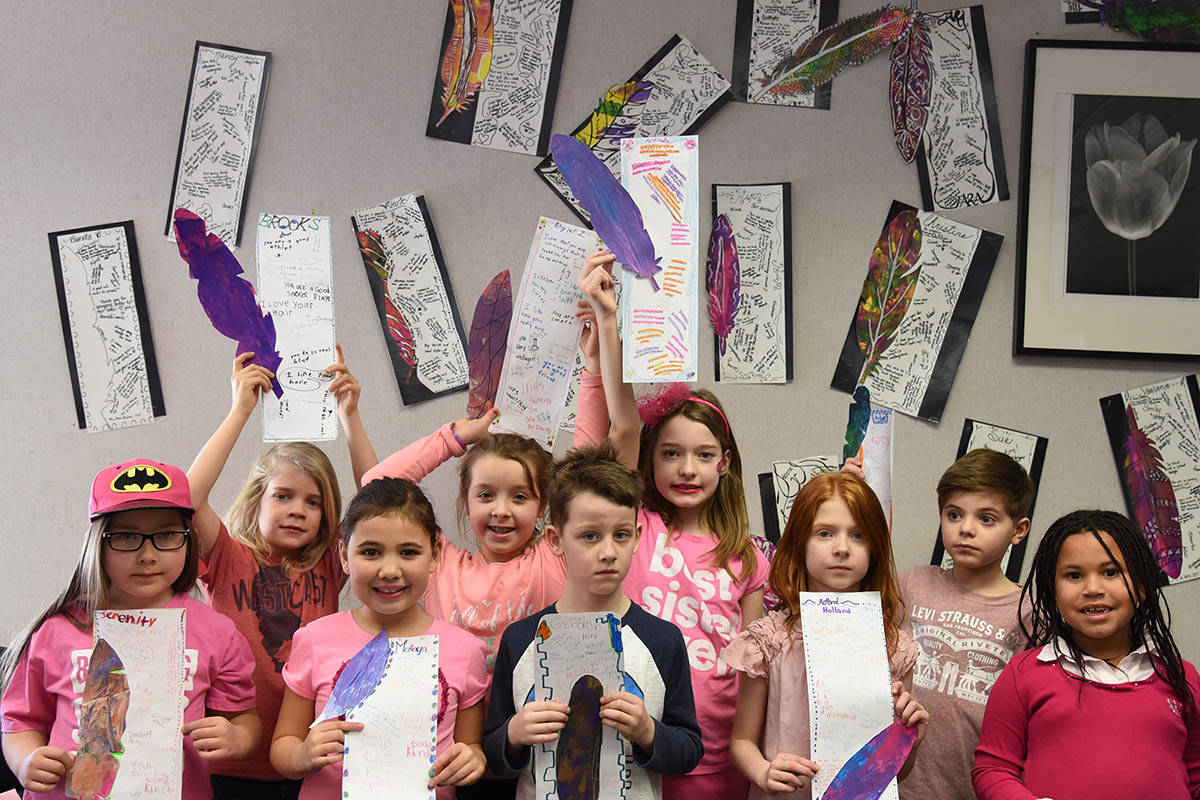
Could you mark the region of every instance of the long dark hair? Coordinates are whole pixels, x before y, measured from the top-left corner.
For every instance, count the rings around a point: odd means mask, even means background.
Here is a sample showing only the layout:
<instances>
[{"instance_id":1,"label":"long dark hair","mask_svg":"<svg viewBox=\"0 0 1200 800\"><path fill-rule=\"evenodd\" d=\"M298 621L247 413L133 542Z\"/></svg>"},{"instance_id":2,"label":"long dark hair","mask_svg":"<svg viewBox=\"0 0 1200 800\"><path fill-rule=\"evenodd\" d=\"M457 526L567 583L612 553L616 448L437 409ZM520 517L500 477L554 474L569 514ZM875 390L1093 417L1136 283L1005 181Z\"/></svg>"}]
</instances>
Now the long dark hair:
<instances>
[{"instance_id":1,"label":"long dark hair","mask_svg":"<svg viewBox=\"0 0 1200 800\"><path fill-rule=\"evenodd\" d=\"M1135 648L1145 641L1158 651L1152 659L1155 672L1168 684L1182 704L1188 717L1196 713L1196 704L1185 675L1182 657L1170 633L1170 611L1166 599L1159 590L1159 567L1136 523L1121 513L1099 510L1079 510L1059 518L1047 530L1032 561L1030 573L1022 590L1020 601L1022 610L1028 597L1031 607L1031 628L1027 628L1021 613L1021 630L1029 640L1030 648L1044 646L1059 637L1066 642L1070 658L1083 675L1082 651L1056 605L1055 582L1059 557L1064 541L1071 535L1090 534L1098 541L1114 564L1120 563L1099 532L1108 533L1117 545L1125 564L1122 577L1134 609L1130 624L1130 643Z\"/></svg>"}]
</instances>

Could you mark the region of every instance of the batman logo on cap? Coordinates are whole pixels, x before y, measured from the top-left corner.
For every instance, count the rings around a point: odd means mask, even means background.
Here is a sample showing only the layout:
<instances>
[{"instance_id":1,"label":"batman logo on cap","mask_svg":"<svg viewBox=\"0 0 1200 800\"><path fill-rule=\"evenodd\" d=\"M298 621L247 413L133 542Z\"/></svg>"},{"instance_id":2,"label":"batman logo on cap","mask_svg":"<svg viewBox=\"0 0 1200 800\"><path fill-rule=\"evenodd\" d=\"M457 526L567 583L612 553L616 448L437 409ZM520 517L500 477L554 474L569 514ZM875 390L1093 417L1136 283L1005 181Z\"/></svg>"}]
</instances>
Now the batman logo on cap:
<instances>
[{"instance_id":1,"label":"batman logo on cap","mask_svg":"<svg viewBox=\"0 0 1200 800\"><path fill-rule=\"evenodd\" d=\"M138 464L122 471L116 475L110 485L111 490L120 493L151 492L164 491L171 487L171 481L168 475L151 465Z\"/></svg>"}]
</instances>

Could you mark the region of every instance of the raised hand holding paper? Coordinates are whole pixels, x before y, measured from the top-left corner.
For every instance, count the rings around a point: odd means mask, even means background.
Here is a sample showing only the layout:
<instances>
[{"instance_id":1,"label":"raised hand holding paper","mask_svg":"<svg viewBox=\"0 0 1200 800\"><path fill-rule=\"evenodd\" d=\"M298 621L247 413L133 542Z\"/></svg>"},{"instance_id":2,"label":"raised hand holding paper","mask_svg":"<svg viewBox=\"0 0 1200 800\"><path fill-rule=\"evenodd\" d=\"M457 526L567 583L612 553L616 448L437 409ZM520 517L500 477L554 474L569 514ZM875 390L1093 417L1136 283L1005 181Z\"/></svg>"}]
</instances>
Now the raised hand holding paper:
<instances>
[{"instance_id":1,"label":"raised hand holding paper","mask_svg":"<svg viewBox=\"0 0 1200 800\"><path fill-rule=\"evenodd\" d=\"M273 320L269 314L264 315L255 298L254 288L241 275L243 270L236 258L216 234L206 233L205 221L187 209L179 208L174 213L176 240L181 257L188 263L190 276L198 281L197 291L201 304L216 330L225 336L238 342L237 353L255 352L251 363L256 363L276 373L282 360L276 349L276 334ZM283 397L283 390L277 378L272 380L272 389L277 397Z\"/></svg>"},{"instance_id":2,"label":"raised hand holding paper","mask_svg":"<svg viewBox=\"0 0 1200 800\"><path fill-rule=\"evenodd\" d=\"M310 729L323 721L342 716L357 706L376 689L388 664L390 649L389 639L385 630L381 631L346 662L336 680L327 703L311 724Z\"/></svg>"},{"instance_id":3,"label":"raised hand holding paper","mask_svg":"<svg viewBox=\"0 0 1200 800\"><path fill-rule=\"evenodd\" d=\"M476 305L469 334L468 355L470 383L467 417L473 419L480 417L494 405L504 361L513 308L511 281L509 270L503 270L493 278L482 294Z\"/></svg>"}]
</instances>

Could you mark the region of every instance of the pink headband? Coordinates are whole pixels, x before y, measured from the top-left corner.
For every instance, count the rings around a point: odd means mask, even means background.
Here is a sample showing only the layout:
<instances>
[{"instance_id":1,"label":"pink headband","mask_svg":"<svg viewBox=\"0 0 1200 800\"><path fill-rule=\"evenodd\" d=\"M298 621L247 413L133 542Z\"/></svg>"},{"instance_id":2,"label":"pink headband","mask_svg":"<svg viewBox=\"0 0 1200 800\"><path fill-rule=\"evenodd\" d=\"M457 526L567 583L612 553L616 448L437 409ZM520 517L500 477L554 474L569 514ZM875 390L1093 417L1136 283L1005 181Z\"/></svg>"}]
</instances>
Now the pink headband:
<instances>
[{"instance_id":1,"label":"pink headband","mask_svg":"<svg viewBox=\"0 0 1200 800\"><path fill-rule=\"evenodd\" d=\"M646 395L638 400L638 411L642 422L645 426L650 427L658 423L676 403L683 399L701 404L714 409L723 421L727 438L732 438L731 431L727 418L718 406L711 402L692 394L693 390L691 386L685 383L673 383L665 386L656 393Z\"/></svg>"}]
</instances>

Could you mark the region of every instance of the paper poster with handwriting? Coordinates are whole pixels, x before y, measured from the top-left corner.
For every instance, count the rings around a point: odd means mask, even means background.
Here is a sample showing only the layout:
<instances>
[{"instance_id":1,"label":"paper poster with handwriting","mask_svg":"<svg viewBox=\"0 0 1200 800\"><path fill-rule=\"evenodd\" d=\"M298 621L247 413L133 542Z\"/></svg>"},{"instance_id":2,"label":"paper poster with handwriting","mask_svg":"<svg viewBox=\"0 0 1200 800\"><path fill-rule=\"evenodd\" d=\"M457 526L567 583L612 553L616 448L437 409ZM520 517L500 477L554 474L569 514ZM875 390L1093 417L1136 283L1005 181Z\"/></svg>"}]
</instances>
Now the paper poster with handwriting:
<instances>
[{"instance_id":1,"label":"paper poster with handwriting","mask_svg":"<svg viewBox=\"0 0 1200 800\"><path fill-rule=\"evenodd\" d=\"M93 432L123 428L148 423L165 412L132 220L123 222L49 233L49 243L64 339L79 427Z\"/></svg>"},{"instance_id":2,"label":"paper poster with handwriting","mask_svg":"<svg viewBox=\"0 0 1200 800\"><path fill-rule=\"evenodd\" d=\"M695 380L697 375L698 337L697 311L699 274L702 265L698 257L698 139L694 136L624 139L622 143L622 182L641 212L662 271L655 276L659 291L646 279L636 277L632 270L623 270L623 302L620 310L624 318L623 362L625 382L636 383Z\"/></svg>"},{"instance_id":3,"label":"paper poster with handwriting","mask_svg":"<svg viewBox=\"0 0 1200 800\"><path fill-rule=\"evenodd\" d=\"M450 0L448 8L425 135L441 139L531 155L541 155L547 152L571 9L573 0Z\"/></svg>"},{"instance_id":4,"label":"paper poster with handwriting","mask_svg":"<svg viewBox=\"0 0 1200 800\"><path fill-rule=\"evenodd\" d=\"M880 596L878 592L828 593L801 592L799 596L810 704L809 718L811 757L821 768L812 779L812 800L819 800L842 766L881 730L893 722L894 712L891 690L891 675L884 631ZM898 800L897 788L894 780L880 797L886 800Z\"/></svg>"},{"instance_id":5,"label":"paper poster with handwriting","mask_svg":"<svg viewBox=\"0 0 1200 800\"><path fill-rule=\"evenodd\" d=\"M465 333L438 240L424 196L412 193L354 212L352 221L403 402L406 406L467 388L469 380Z\"/></svg>"},{"instance_id":6,"label":"paper poster with handwriting","mask_svg":"<svg viewBox=\"0 0 1200 800\"><path fill-rule=\"evenodd\" d=\"M1016 460L1029 474L1034 487L1034 500L1027 514L1031 520L1048 443L1048 438L993 424L966 418L964 424L956 457L960 458L972 450L980 448L1000 451ZM1009 546L1000 565L1010 580L1019 583L1024 554L1029 538L1028 536L1015 546ZM942 545L940 525L930 563L948 570L953 564L953 559Z\"/></svg>"},{"instance_id":7,"label":"paper poster with handwriting","mask_svg":"<svg viewBox=\"0 0 1200 800\"><path fill-rule=\"evenodd\" d=\"M1100 11L1085 6L1077 0L1060 0L1061 7L1066 23L1093 23L1101 21L1101 15Z\"/></svg>"},{"instance_id":8,"label":"paper poster with handwriting","mask_svg":"<svg viewBox=\"0 0 1200 800\"><path fill-rule=\"evenodd\" d=\"M1200 578L1200 390L1194 373L1127 390L1101 399L1100 404L1129 516L1138 523L1160 568L1160 582L1163 586ZM1133 460L1129 458L1130 448L1138 454Z\"/></svg>"},{"instance_id":9,"label":"paper poster with handwriting","mask_svg":"<svg viewBox=\"0 0 1200 800\"><path fill-rule=\"evenodd\" d=\"M345 800L379 800L384 797L435 799L437 790L428 788L432 766L437 756L437 731L440 691L438 635L391 639L388 661L383 675L373 692L346 714L346 721L362 722L364 730L346 732L341 797Z\"/></svg>"},{"instance_id":10,"label":"paper poster with handwriting","mask_svg":"<svg viewBox=\"0 0 1200 800\"><path fill-rule=\"evenodd\" d=\"M927 212L918 211L898 201L892 204L883 229L904 210L915 211L920 226L921 242L915 266L918 272L917 283L907 310L878 363L865 382L874 405L892 408L899 412L939 423L1003 239L1001 235ZM853 314L831 386L852 393L865 363L858 343L855 318Z\"/></svg>"},{"instance_id":11,"label":"paper poster with handwriting","mask_svg":"<svg viewBox=\"0 0 1200 800\"><path fill-rule=\"evenodd\" d=\"M736 98L747 102L811 108L829 109L832 81L820 85L813 91L785 97L771 94L759 96L778 64L785 58L795 53L798 47L820 30L835 25L838 17L838 0L793 0L781 3L776 0L738 0L732 74L732 87Z\"/></svg>"},{"instance_id":12,"label":"paper poster with handwriting","mask_svg":"<svg viewBox=\"0 0 1200 800\"><path fill-rule=\"evenodd\" d=\"M500 413L492 429L516 433L532 438L548 450L552 450L575 364L582 322L574 316L583 295L577 285L579 271L588 255L601 247L594 231L543 217L539 221L523 275L511 326L496 402Z\"/></svg>"},{"instance_id":13,"label":"paper poster with handwriting","mask_svg":"<svg viewBox=\"0 0 1200 800\"><path fill-rule=\"evenodd\" d=\"M713 184L713 220L722 213L728 218L734 235L740 267L740 301L735 321L723 355L719 346L714 346L715 373L717 381L729 383L784 383L792 379L792 291L790 182L742 185Z\"/></svg>"},{"instance_id":14,"label":"paper poster with handwriting","mask_svg":"<svg viewBox=\"0 0 1200 800\"><path fill-rule=\"evenodd\" d=\"M174 211L179 208L187 208L205 220L208 232L218 235L227 245L239 245L245 210L245 193L259 132L271 58L271 53L197 41L185 106L169 207L163 233L174 242L172 222Z\"/></svg>"},{"instance_id":15,"label":"paper poster with handwriting","mask_svg":"<svg viewBox=\"0 0 1200 800\"><path fill-rule=\"evenodd\" d=\"M582 353L577 350L569 384L563 412L560 418L560 430L573 434L575 428L575 421L577 409L577 394L579 389L580 375L585 365ZM622 287L621 266L613 262L614 290L618 307L621 307ZM618 313L617 318L618 334L623 337L623 330L622 317Z\"/></svg>"},{"instance_id":16,"label":"paper poster with handwriting","mask_svg":"<svg viewBox=\"0 0 1200 800\"><path fill-rule=\"evenodd\" d=\"M168 800L179 800L182 794L183 738L181 732L185 706L185 683L187 679L185 645L186 615L183 609L161 608L125 611L101 610L95 611L94 638L107 642L122 663L129 692L129 705L125 715L125 726L121 741L125 753L118 755L119 764L109 798L137 798L151 796ZM73 689L82 693L85 670L73 670L72 675Z\"/></svg>"},{"instance_id":17,"label":"paper poster with handwriting","mask_svg":"<svg viewBox=\"0 0 1200 800\"><path fill-rule=\"evenodd\" d=\"M535 639L540 674L532 696L537 701L556 700L571 707L566 727L554 742L537 745L540 749L535 757L534 796L539 800L557 800L561 798L589 798L618 800L624 796L629 777L625 767L626 760L633 757L632 748L615 730L599 723L600 697L611 691L626 691L620 621L615 615L604 613L553 613L542 616ZM571 786L560 786L559 781L569 781Z\"/></svg>"},{"instance_id":18,"label":"paper poster with handwriting","mask_svg":"<svg viewBox=\"0 0 1200 800\"><path fill-rule=\"evenodd\" d=\"M618 180L621 174L621 141L631 137L677 136L695 133L732 98L729 83L689 41L675 35L626 81L613 85L599 101L601 105L570 134L588 145ZM585 224L590 224L589 218L559 173L552 157L548 155L534 168L536 172Z\"/></svg>"},{"instance_id":19,"label":"paper poster with handwriting","mask_svg":"<svg viewBox=\"0 0 1200 800\"><path fill-rule=\"evenodd\" d=\"M927 121L916 157L923 207L929 211L942 211L1007 200L1009 195L987 36L982 4L968 7L923 13L932 45L931 61L933 77Z\"/></svg>"},{"instance_id":20,"label":"paper poster with handwriting","mask_svg":"<svg viewBox=\"0 0 1200 800\"><path fill-rule=\"evenodd\" d=\"M330 218L261 213L257 230L258 300L263 312L271 314L276 332L277 348L282 358L277 377L284 391L282 398L266 392L262 396L263 442L336 440L338 433L336 398L328 390L334 377L324 371L336 360L333 298Z\"/></svg>"},{"instance_id":21,"label":"paper poster with handwriting","mask_svg":"<svg viewBox=\"0 0 1200 800\"><path fill-rule=\"evenodd\" d=\"M840 467L840 457L832 455L773 462L771 472L758 473L758 479L766 539L777 544L785 528L794 501L801 488L814 476L822 473L837 471Z\"/></svg>"}]
</instances>

